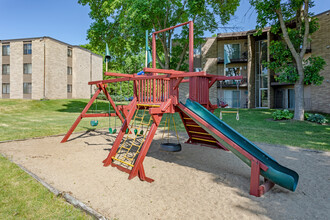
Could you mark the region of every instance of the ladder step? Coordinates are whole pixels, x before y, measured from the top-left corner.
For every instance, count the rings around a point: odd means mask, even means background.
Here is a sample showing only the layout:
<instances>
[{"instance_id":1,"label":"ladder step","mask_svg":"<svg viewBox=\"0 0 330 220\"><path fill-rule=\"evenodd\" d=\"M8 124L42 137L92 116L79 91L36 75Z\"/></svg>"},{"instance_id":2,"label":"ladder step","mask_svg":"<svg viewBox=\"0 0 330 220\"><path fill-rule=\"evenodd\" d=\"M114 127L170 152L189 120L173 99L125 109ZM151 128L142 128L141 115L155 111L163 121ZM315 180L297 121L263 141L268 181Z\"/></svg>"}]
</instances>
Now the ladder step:
<instances>
[{"instance_id":1,"label":"ladder step","mask_svg":"<svg viewBox=\"0 0 330 220\"><path fill-rule=\"evenodd\" d=\"M134 146L139 147L142 145L137 145L133 143L130 145Z\"/></svg>"},{"instance_id":2,"label":"ladder step","mask_svg":"<svg viewBox=\"0 0 330 220\"><path fill-rule=\"evenodd\" d=\"M137 106L141 106L152 107L160 107L160 105L150 104L137 104Z\"/></svg>"},{"instance_id":3,"label":"ladder step","mask_svg":"<svg viewBox=\"0 0 330 220\"><path fill-rule=\"evenodd\" d=\"M133 167L135 166L131 164L117 158L113 157L112 158L112 159L120 162L129 166Z\"/></svg>"},{"instance_id":4,"label":"ladder step","mask_svg":"<svg viewBox=\"0 0 330 220\"><path fill-rule=\"evenodd\" d=\"M203 141L209 142L216 143L217 141L210 140L201 138L192 137L192 139Z\"/></svg>"},{"instance_id":5,"label":"ladder step","mask_svg":"<svg viewBox=\"0 0 330 220\"><path fill-rule=\"evenodd\" d=\"M189 118L184 117L185 120L191 120L193 119Z\"/></svg>"},{"instance_id":6,"label":"ladder step","mask_svg":"<svg viewBox=\"0 0 330 220\"><path fill-rule=\"evenodd\" d=\"M186 126L191 127L201 127L198 125L186 124Z\"/></svg>"},{"instance_id":7,"label":"ladder step","mask_svg":"<svg viewBox=\"0 0 330 220\"><path fill-rule=\"evenodd\" d=\"M200 134L205 135L207 135L212 136L210 134L202 132L193 131L189 131L189 133Z\"/></svg>"}]
</instances>

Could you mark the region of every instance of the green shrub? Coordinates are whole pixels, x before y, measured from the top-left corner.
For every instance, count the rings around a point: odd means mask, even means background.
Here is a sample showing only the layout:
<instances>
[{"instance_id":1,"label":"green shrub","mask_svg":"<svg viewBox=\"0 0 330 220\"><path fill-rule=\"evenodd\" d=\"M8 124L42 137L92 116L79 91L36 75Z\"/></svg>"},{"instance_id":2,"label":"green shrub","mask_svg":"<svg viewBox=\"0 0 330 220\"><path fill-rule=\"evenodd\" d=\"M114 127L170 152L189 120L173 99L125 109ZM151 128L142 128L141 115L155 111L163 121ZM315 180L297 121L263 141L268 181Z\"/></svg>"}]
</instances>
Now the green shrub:
<instances>
[{"instance_id":1,"label":"green shrub","mask_svg":"<svg viewBox=\"0 0 330 220\"><path fill-rule=\"evenodd\" d=\"M309 117L306 119L309 121L321 124L327 123L328 121L323 115L317 114L309 114Z\"/></svg>"},{"instance_id":2,"label":"green shrub","mask_svg":"<svg viewBox=\"0 0 330 220\"><path fill-rule=\"evenodd\" d=\"M274 112L273 112L272 116L274 120L292 119L293 117L293 113L286 109L284 110L277 110Z\"/></svg>"}]
</instances>

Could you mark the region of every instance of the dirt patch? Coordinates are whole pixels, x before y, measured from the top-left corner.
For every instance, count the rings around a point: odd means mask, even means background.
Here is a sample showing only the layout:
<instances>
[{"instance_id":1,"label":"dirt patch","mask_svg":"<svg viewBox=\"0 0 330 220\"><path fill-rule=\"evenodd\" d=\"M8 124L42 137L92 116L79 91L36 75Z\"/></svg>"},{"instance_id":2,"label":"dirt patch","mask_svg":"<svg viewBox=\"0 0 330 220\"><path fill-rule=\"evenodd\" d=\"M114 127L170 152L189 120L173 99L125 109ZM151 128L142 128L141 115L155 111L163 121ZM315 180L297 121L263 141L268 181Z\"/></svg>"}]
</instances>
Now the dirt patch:
<instances>
[{"instance_id":1,"label":"dirt patch","mask_svg":"<svg viewBox=\"0 0 330 220\"><path fill-rule=\"evenodd\" d=\"M130 219L317 219L327 219L330 214L330 152L320 152L308 151L298 148L261 144L257 145L271 155L281 164L295 170L301 176L295 193L276 186L260 199L249 195L249 186L250 168L229 152L194 145L182 144L183 151L175 153L171 153L160 151L161 131L156 135L144 163L146 175L154 179L153 183L142 182L137 178L128 181L128 174L111 167L103 167L102 160L106 158L115 139L115 135L110 135L105 131L93 131L83 134L74 134L72 139L66 143L60 144L62 137L49 137L41 139L32 139L24 141L0 143L0 152L10 158L15 162L22 165L59 190L72 193L72 195L86 204L109 218ZM183 133L180 140L186 139Z\"/></svg>"}]
</instances>

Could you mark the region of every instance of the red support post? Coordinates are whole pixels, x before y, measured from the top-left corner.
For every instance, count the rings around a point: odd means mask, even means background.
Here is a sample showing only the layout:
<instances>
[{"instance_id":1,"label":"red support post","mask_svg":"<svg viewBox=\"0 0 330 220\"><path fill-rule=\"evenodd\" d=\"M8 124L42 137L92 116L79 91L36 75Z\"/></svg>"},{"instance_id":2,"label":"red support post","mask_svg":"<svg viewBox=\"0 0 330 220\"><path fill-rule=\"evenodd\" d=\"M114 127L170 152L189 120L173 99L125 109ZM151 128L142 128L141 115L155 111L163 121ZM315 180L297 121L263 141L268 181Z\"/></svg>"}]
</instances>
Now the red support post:
<instances>
[{"instance_id":1,"label":"red support post","mask_svg":"<svg viewBox=\"0 0 330 220\"><path fill-rule=\"evenodd\" d=\"M251 169L250 186L250 194L255 196L258 197L260 196L259 190L260 180L260 168L259 161L254 159L252 159L251 162Z\"/></svg>"},{"instance_id":2,"label":"red support post","mask_svg":"<svg viewBox=\"0 0 330 220\"><path fill-rule=\"evenodd\" d=\"M156 68L156 35L154 32L152 35L152 68Z\"/></svg>"}]
</instances>

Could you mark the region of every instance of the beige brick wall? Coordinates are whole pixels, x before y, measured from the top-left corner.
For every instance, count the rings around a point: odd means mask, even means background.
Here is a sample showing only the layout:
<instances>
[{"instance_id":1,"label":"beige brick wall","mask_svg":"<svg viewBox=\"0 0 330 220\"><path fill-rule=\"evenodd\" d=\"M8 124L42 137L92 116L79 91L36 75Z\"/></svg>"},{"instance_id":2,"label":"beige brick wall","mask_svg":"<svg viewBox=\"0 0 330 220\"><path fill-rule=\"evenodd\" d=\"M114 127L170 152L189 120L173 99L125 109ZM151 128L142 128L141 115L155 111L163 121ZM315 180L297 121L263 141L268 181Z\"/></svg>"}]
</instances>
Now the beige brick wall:
<instances>
[{"instance_id":1,"label":"beige brick wall","mask_svg":"<svg viewBox=\"0 0 330 220\"><path fill-rule=\"evenodd\" d=\"M51 39L45 39L46 45L46 98L53 99L67 99L67 46Z\"/></svg>"},{"instance_id":2,"label":"beige brick wall","mask_svg":"<svg viewBox=\"0 0 330 220\"><path fill-rule=\"evenodd\" d=\"M103 58L99 56L92 54L92 81L99 80L103 80Z\"/></svg>"},{"instance_id":3,"label":"beige brick wall","mask_svg":"<svg viewBox=\"0 0 330 220\"><path fill-rule=\"evenodd\" d=\"M44 40L38 39L32 41L32 99L42 99L44 95L44 44Z\"/></svg>"},{"instance_id":4,"label":"beige brick wall","mask_svg":"<svg viewBox=\"0 0 330 220\"><path fill-rule=\"evenodd\" d=\"M13 99L22 99L23 97L23 42L21 41L15 41L10 43L10 98Z\"/></svg>"},{"instance_id":5,"label":"beige brick wall","mask_svg":"<svg viewBox=\"0 0 330 220\"><path fill-rule=\"evenodd\" d=\"M330 39L329 35L330 31L330 13L324 13L318 16L319 21L320 29L312 35L312 41L311 45L312 49L312 56L320 56L324 58L327 64L320 74L325 78L321 86L311 86L311 105L313 111L321 112L330 113Z\"/></svg>"},{"instance_id":6,"label":"beige brick wall","mask_svg":"<svg viewBox=\"0 0 330 220\"><path fill-rule=\"evenodd\" d=\"M202 46L201 50L202 56L202 69L209 74L217 74L217 59L218 55L217 48L217 40L214 36L214 38L207 38L205 42Z\"/></svg>"},{"instance_id":7,"label":"beige brick wall","mask_svg":"<svg viewBox=\"0 0 330 220\"><path fill-rule=\"evenodd\" d=\"M90 87L88 84L91 78L91 71L92 61L91 54L88 52L77 47L74 47L73 49L72 64L73 68L72 69L72 98L89 98L90 96Z\"/></svg>"},{"instance_id":8,"label":"beige brick wall","mask_svg":"<svg viewBox=\"0 0 330 220\"><path fill-rule=\"evenodd\" d=\"M189 83L181 83L179 87L179 101L180 101L184 103L186 102L186 100L189 96Z\"/></svg>"}]
</instances>

